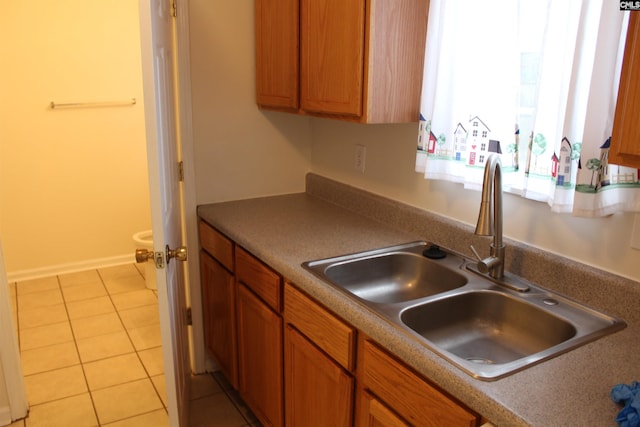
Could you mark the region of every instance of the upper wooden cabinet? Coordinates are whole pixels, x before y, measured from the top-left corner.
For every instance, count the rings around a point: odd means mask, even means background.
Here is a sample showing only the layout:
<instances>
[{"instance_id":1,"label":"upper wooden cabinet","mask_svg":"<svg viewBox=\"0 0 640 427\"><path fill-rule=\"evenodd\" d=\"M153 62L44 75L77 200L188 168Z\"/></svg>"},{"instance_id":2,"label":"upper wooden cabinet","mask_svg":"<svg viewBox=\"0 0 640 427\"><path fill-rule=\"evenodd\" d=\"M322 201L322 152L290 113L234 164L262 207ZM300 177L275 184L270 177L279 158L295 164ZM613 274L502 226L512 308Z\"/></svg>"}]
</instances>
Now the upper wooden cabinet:
<instances>
[{"instance_id":1,"label":"upper wooden cabinet","mask_svg":"<svg viewBox=\"0 0 640 427\"><path fill-rule=\"evenodd\" d=\"M299 105L298 73L299 11L299 0L256 0L256 75L257 101L258 105L266 107L297 110Z\"/></svg>"},{"instance_id":2,"label":"upper wooden cabinet","mask_svg":"<svg viewBox=\"0 0 640 427\"><path fill-rule=\"evenodd\" d=\"M640 16L636 13L630 13L628 29L616 108L609 155L609 162L614 164L640 168Z\"/></svg>"},{"instance_id":3,"label":"upper wooden cabinet","mask_svg":"<svg viewBox=\"0 0 640 427\"><path fill-rule=\"evenodd\" d=\"M362 115L364 46L365 42L365 0L344 1L340 0L301 0L300 21L300 74L301 108L308 112L344 114L358 117Z\"/></svg>"},{"instance_id":4,"label":"upper wooden cabinet","mask_svg":"<svg viewBox=\"0 0 640 427\"><path fill-rule=\"evenodd\" d=\"M257 102L260 107L366 123L397 123L418 121L428 10L428 0L256 0L256 72Z\"/></svg>"}]
</instances>

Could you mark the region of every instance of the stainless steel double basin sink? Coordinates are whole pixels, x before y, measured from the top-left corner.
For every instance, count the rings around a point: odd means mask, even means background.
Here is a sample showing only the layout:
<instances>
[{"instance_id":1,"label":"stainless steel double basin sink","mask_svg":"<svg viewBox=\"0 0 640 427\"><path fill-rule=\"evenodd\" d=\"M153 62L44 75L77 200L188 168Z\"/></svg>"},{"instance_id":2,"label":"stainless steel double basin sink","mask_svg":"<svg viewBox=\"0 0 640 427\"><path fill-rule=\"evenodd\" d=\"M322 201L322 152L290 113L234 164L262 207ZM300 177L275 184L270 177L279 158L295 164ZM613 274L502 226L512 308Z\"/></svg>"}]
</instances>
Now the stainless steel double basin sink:
<instances>
[{"instance_id":1,"label":"stainless steel double basin sink","mask_svg":"<svg viewBox=\"0 0 640 427\"><path fill-rule=\"evenodd\" d=\"M538 286L520 281L520 291L511 289L473 271L474 262L464 257L421 241L401 245L303 263L304 268L362 303L448 361L474 377L489 381L498 379L563 353L625 327L625 322Z\"/></svg>"}]
</instances>

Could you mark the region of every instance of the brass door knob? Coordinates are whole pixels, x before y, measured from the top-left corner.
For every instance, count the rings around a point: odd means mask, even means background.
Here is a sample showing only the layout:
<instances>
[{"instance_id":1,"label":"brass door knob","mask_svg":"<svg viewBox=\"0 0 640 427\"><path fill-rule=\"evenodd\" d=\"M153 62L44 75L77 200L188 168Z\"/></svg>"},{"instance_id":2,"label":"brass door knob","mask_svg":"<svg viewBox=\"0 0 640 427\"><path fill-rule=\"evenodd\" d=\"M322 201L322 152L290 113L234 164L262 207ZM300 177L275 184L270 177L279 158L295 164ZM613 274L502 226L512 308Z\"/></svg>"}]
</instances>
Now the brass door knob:
<instances>
[{"instance_id":1,"label":"brass door knob","mask_svg":"<svg viewBox=\"0 0 640 427\"><path fill-rule=\"evenodd\" d=\"M144 263L150 260L154 260L154 253L153 251L149 251L146 249L136 249L135 256L136 262L139 263Z\"/></svg>"},{"instance_id":2,"label":"brass door knob","mask_svg":"<svg viewBox=\"0 0 640 427\"><path fill-rule=\"evenodd\" d=\"M174 258L180 261L187 261L187 249L185 246L179 247L175 249L171 249L167 244L166 246L166 259L167 265L170 261L170 260Z\"/></svg>"}]
</instances>

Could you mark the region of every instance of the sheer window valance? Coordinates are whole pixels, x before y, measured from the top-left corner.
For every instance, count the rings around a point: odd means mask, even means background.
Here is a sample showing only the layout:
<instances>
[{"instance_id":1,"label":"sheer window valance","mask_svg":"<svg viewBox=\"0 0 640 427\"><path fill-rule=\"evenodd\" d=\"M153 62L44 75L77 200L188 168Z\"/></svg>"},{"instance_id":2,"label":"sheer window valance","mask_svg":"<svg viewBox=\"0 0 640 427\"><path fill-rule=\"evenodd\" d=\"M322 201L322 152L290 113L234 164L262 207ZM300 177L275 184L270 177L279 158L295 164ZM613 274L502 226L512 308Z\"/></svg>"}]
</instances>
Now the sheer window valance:
<instances>
[{"instance_id":1,"label":"sheer window valance","mask_svg":"<svg viewBox=\"0 0 640 427\"><path fill-rule=\"evenodd\" d=\"M500 154L503 167L503 189L527 198L547 202L555 212L569 212L581 216L601 216L620 211L640 211L640 183L637 169L609 164L607 160L609 138L611 134L626 32L627 12L620 12L618 2L590 0L543 1L539 0L499 0L478 2L474 0L431 0L427 38L416 168L427 179L442 179L462 183L469 188L480 188L485 159L492 153Z\"/></svg>"}]
</instances>

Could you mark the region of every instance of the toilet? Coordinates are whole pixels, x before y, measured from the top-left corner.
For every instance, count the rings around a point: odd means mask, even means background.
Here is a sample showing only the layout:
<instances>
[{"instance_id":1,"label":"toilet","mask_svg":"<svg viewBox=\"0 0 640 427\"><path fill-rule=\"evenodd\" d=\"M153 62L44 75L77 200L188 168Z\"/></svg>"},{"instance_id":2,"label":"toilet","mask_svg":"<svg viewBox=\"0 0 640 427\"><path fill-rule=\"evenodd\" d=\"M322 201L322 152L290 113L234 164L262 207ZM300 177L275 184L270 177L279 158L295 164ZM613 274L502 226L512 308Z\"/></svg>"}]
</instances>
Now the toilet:
<instances>
[{"instance_id":1,"label":"toilet","mask_svg":"<svg viewBox=\"0 0 640 427\"><path fill-rule=\"evenodd\" d=\"M137 249L146 249L153 252L153 239L152 230L146 230L134 234L133 237L134 243ZM153 261L147 261L145 264L145 277L146 287L153 290L157 289L155 265Z\"/></svg>"}]
</instances>

